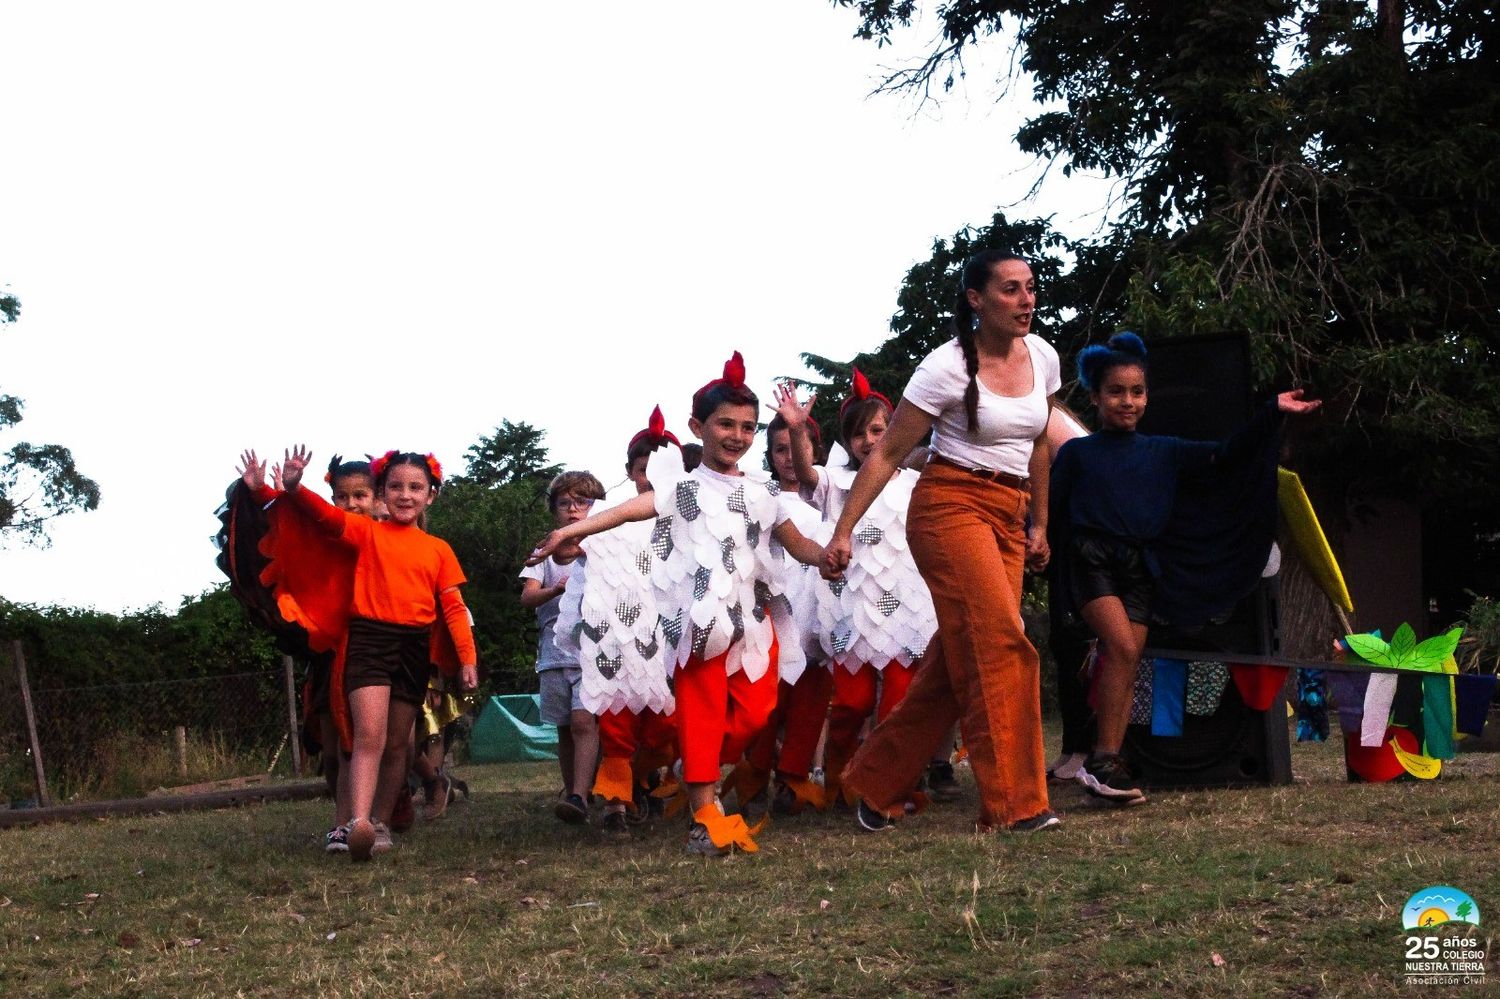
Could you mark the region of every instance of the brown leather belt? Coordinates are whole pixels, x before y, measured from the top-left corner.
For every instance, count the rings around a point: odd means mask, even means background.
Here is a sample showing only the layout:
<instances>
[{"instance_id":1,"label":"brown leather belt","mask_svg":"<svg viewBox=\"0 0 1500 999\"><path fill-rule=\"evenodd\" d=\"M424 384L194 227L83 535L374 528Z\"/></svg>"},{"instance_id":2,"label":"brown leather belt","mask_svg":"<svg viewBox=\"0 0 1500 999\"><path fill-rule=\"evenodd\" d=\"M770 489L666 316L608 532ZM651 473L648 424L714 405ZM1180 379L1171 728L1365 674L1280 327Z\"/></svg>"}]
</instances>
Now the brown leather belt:
<instances>
[{"instance_id":1,"label":"brown leather belt","mask_svg":"<svg viewBox=\"0 0 1500 999\"><path fill-rule=\"evenodd\" d=\"M966 466L947 458L941 454L933 453L928 461L934 462L958 469L979 478L1023 490L1029 490L1029 478L994 470L973 468Z\"/></svg>"}]
</instances>

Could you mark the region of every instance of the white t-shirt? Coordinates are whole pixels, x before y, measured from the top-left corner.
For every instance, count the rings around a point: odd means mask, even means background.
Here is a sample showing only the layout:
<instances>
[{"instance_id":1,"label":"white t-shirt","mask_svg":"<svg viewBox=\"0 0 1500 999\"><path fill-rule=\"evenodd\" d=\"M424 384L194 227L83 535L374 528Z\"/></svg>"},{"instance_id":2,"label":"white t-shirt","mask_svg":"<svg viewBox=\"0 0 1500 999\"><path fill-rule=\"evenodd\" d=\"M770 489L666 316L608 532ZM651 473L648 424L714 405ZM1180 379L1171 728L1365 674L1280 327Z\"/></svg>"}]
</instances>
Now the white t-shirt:
<instances>
[{"instance_id":1,"label":"white t-shirt","mask_svg":"<svg viewBox=\"0 0 1500 999\"><path fill-rule=\"evenodd\" d=\"M554 641L554 627L560 611L561 594L536 607L535 611L540 631L536 664L536 671L566 667L574 667L578 665L574 659L559 650ZM559 564L550 555L541 563L523 568L519 575L520 579L536 579L544 589L555 586L577 568L581 567L578 560L565 564Z\"/></svg>"},{"instance_id":2,"label":"white t-shirt","mask_svg":"<svg viewBox=\"0 0 1500 999\"><path fill-rule=\"evenodd\" d=\"M1036 335L1028 335L1023 339L1030 353L1034 382L1029 394L1018 397L1001 396L978 382L977 431L969 433L963 400L969 379L961 348L956 338L938 347L921 362L901 397L934 418L933 449L937 454L967 467L1000 471L1021 477L1027 476L1033 441L1045 430L1048 418L1047 398L1060 388L1060 361L1054 348Z\"/></svg>"}]
</instances>

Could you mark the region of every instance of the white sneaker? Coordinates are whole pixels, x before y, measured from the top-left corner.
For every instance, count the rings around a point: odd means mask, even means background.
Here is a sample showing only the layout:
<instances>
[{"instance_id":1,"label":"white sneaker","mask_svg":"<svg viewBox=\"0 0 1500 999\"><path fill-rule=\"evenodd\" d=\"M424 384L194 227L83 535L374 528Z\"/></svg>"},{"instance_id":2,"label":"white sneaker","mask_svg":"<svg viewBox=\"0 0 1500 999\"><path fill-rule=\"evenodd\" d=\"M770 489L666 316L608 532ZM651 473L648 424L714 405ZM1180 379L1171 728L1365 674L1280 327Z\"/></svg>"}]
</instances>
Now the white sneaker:
<instances>
[{"instance_id":1,"label":"white sneaker","mask_svg":"<svg viewBox=\"0 0 1500 999\"><path fill-rule=\"evenodd\" d=\"M371 847L371 854L378 854L390 851L394 847L391 831L385 824L377 821L373 823L375 831L374 841Z\"/></svg>"},{"instance_id":2,"label":"white sneaker","mask_svg":"<svg viewBox=\"0 0 1500 999\"><path fill-rule=\"evenodd\" d=\"M1046 775L1049 780L1065 781L1075 781L1082 770L1087 759L1087 754L1082 753L1064 754L1047 768Z\"/></svg>"}]
</instances>

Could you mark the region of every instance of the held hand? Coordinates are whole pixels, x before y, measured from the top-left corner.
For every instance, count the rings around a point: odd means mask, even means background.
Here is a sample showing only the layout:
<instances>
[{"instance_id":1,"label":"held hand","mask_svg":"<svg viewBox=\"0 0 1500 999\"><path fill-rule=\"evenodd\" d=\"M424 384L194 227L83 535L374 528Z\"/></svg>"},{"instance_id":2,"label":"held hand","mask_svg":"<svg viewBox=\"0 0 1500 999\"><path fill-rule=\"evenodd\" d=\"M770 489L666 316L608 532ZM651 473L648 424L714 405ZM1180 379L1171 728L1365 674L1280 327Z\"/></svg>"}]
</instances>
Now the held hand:
<instances>
[{"instance_id":1,"label":"held hand","mask_svg":"<svg viewBox=\"0 0 1500 999\"><path fill-rule=\"evenodd\" d=\"M1032 572L1039 573L1045 570L1050 560L1050 551L1045 532L1033 529L1028 539L1025 560L1025 567Z\"/></svg>"},{"instance_id":2,"label":"held hand","mask_svg":"<svg viewBox=\"0 0 1500 999\"><path fill-rule=\"evenodd\" d=\"M299 444L289 451L284 452L284 457L281 466L281 472L283 485L288 491L297 488L301 481L304 470L311 461L312 453L305 446Z\"/></svg>"},{"instance_id":3,"label":"held hand","mask_svg":"<svg viewBox=\"0 0 1500 999\"><path fill-rule=\"evenodd\" d=\"M790 383L784 382L774 388L775 406L767 406L780 415L791 431L805 427L810 420L811 409L816 398L816 392L812 393L805 404L798 402L795 389Z\"/></svg>"},{"instance_id":4,"label":"held hand","mask_svg":"<svg viewBox=\"0 0 1500 999\"><path fill-rule=\"evenodd\" d=\"M824 564L821 571L824 578L834 579L840 577L849 564L852 553L852 542L849 536L845 534L835 533L826 546Z\"/></svg>"},{"instance_id":5,"label":"held hand","mask_svg":"<svg viewBox=\"0 0 1500 999\"><path fill-rule=\"evenodd\" d=\"M1281 413L1291 415L1305 415L1313 412L1320 408L1322 404L1321 400L1312 400L1304 399L1304 390L1299 388L1277 395L1277 408Z\"/></svg>"},{"instance_id":6,"label":"held hand","mask_svg":"<svg viewBox=\"0 0 1500 999\"><path fill-rule=\"evenodd\" d=\"M474 664L465 664L460 667L460 687L465 693L474 691L478 686L477 666Z\"/></svg>"},{"instance_id":7,"label":"held hand","mask_svg":"<svg viewBox=\"0 0 1500 999\"><path fill-rule=\"evenodd\" d=\"M244 483L252 492L257 492L265 486L265 480L266 462L258 460L256 453L252 448L241 453L241 465L238 470Z\"/></svg>"}]
</instances>

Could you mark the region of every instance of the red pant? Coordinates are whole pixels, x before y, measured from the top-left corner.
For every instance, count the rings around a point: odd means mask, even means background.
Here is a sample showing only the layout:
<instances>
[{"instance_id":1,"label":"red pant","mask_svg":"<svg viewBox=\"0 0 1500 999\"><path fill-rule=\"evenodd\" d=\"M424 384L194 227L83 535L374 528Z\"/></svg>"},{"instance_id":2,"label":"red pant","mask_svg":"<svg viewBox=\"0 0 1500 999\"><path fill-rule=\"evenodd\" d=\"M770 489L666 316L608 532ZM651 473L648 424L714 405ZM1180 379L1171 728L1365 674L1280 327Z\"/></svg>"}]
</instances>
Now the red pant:
<instances>
[{"instance_id":1,"label":"red pant","mask_svg":"<svg viewBox=\"0 0 1500 999\"><path fill-rule=\"evenodd\" d=\"M633 758L638 750L648 751L653 755L670 749L676 733L673 715L664 715L648 710L637 712L623 710L617 713L606 712L600 715L598 722L601 746L601 758L618 757Z\"/></svg>"},{"instance_id":2,"label":"red pant","mask_svg":"<svg viewBox=\"0 0 1500 999\"><path fill-rule=\"evenodd\" d=\"M829 719L829 731L825 749L825 788L838 789L843 769L855 752L860 732L867 718L875 712L877 722L883 721L904 698L915 670L892 660L883 671L865 663L852 673L845 665L837 664L833 667L833 696ZM877 711L877 680L882 684Z\"/></svg>"},{"instance_id":3,"label":"red pant","mask_svg":"<svg viewBox=\"0 0 1500 999\"><path fill-rule=\"evenodd\" d=\"M721 764L737 763L754 736L762 730L775 707L779 679L776 668L777 646L773 638L770 650L770 666L759 680L751 682L743 670L726 675L727 652L707 661L693 657L675 673L676 714L683 761L683 779L689 783L717 783Z\"/></svg>"},{"instance_id":4,"label":"red pant","mask_svg":"<svg viewBox=\"0 0 1500 999\"><path fill-rule=\"evenodd\" d=\"M752 768L761 773L768 773L774 767L780 776L805 779L809 776L827 712L834 681L830 671L820 664L808 665L795 685L780 682L777 704L766 726L753 740L746 752L746 757ZM784 725L779 756L776 752L778 730Z\"/></svg>"}]
</instances>

